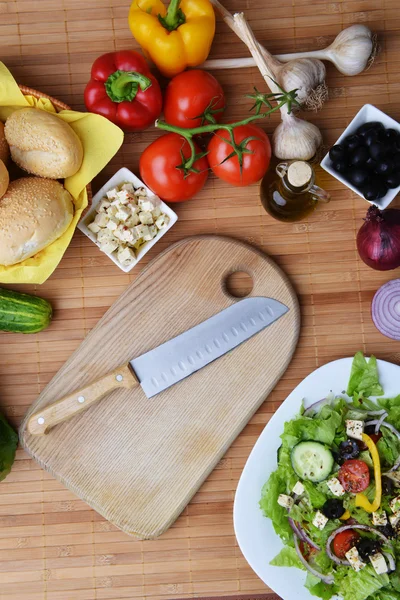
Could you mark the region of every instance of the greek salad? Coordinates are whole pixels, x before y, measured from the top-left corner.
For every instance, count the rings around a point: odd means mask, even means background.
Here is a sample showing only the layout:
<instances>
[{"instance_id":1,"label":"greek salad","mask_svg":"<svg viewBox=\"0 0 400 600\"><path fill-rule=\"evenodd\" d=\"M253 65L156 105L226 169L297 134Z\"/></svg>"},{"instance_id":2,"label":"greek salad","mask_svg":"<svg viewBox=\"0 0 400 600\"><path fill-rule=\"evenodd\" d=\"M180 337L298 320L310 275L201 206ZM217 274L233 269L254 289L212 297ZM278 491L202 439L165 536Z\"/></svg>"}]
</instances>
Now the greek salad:
<instances>
[{"instance_id":1,"label":"greek salad","mask_svg":"<svg viewBox=\"0 0 400 600\"><path fill-rule=\"evenodd\" d=\"M263 487L260 506L265 516L271 519L276 532L285 545L270 565L295 567L308 571L305 583L311 594L326 600L339 596L346 600L400 600L400 397L386 398L379 382L377 362L373 355L368 361L360 351L354 358L347 390L340 395L329 394L323 399L307 408L302 407L298 415L285 423L277 459L278 466Z\"/></svg>"}]
</instances>

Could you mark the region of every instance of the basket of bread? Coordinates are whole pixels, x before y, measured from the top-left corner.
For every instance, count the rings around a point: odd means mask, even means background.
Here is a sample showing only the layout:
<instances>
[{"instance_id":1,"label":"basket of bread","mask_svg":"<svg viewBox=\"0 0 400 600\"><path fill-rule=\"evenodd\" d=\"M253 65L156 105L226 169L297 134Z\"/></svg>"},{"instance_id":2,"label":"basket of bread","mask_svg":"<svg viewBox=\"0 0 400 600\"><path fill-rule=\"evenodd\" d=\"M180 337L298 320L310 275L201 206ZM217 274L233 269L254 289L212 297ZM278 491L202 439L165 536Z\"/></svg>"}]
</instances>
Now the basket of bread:
<instances>
[{"instance_id":1,"label":"basket of bread","mask_svg":"<svg viewBox=\"0 0 400 600\"><path fill-rule=\"evenodd\" d=\"M51 274L61 259L73 235L75 227L87 205L90 194L90 182L109 161L122 144L123 134L120 129L99 115L73 111L65 104L40 92L18 85L4 65L0 63L0 198L0 283L43 283Z\"/></svg>"}]
</instances>

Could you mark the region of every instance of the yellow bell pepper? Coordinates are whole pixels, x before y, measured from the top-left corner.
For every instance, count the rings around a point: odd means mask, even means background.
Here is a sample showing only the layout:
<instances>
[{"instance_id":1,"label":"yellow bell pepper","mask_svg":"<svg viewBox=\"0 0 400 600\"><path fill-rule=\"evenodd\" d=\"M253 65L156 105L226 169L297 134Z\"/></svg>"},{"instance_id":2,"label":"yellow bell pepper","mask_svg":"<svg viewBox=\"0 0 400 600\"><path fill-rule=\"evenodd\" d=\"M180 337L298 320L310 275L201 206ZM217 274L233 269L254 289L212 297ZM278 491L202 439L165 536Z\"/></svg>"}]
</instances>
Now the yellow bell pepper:
<instances>
[{"instance_id":1,"label":"yellow bell pepper","mask_svg":"<svg viewBox=\"0 0 400 600\"><path fill-rule=\"evenodd\" d=\"M351 515L351 513L347 510L346 509L344 513L340 518L340 520L346 520L350 519Z\"/></svg>"},{"instance_id":2,"label":"yellow bell pepper","mask_svg":"<svg viewBox=\"0 0 400 600\"><path fill-rule=\"evenodd\" d=\"M133 35L147 56L151 58L161 73L167 77L172 77L183 71L188 67L194 67L199 65L207 59L215 31L215 16L213 8L209 0L171 0L167 10L161 0L134 0L130 8L129 17L129 25Z\"/></svg>"},{"instance_id":3,"label":"yellow bell pepper","mask_svg":"<svg viewBox=\"0 0 400 600\"><path fill-rule=\"evenodd\" d=\"M382 488L381 477L380 459L377 448L374 442L367 434L363 433L362 438L364 442L367 446L372 458L374 468L375 486L375 496L372 505L363 493L357 493L355 500L355 506L363 508L370 513L377 511L381 503Z\"/></svg>"}]
</instances>

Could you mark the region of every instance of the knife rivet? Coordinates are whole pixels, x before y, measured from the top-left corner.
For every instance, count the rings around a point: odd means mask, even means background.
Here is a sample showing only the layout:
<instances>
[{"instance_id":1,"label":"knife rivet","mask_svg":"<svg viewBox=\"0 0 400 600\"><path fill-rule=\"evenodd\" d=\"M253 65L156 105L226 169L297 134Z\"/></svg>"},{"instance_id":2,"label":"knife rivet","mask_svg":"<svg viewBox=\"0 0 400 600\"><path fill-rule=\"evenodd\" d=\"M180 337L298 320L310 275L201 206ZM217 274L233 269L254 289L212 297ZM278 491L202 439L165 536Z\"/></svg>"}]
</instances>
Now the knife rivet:
<instances>
[{"instance_id":1,"label":"knife rivet","mask_svg":"<svg viewBox=\"0 0 400 600\"><path fill-rule=\"evenodd\" d=\"M37 420L37 421L39 425L43 425L45 421L46 420L42 417L39 417Z\"/></svg>"},{"instance_id":2,"label":"knife rivet","mask_svg":"<svg viewBox=\"0 0 400 600\"><path fill-rule=\"evenodd\" d=\"M85 399L84 396L79 396L78 398L78 402L80 403L84 403Z\"/></svg>"},{"instance_id":3,"label":"knife rivet","mask_svg":"<svg viewBox=\"0 0 400 600\"><path fill-rule=\"evenodd\" d=\"M115 379L119 382L123 381L123 376L119 374L117 375L116 375Z\"/></svg>"}]
</instances>

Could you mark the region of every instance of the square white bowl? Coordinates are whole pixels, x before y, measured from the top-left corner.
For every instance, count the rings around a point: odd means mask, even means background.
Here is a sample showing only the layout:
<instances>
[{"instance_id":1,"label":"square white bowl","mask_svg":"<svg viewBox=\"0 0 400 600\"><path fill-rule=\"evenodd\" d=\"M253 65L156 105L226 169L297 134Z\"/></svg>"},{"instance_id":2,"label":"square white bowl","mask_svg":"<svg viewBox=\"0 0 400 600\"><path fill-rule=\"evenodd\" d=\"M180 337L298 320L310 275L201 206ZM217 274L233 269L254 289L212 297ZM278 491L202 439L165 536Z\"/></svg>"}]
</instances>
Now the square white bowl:
<instances>
[{"instance_id":1,"label":"square white bowl","mask_svg":"<svg viewBox=\"0 0 400 600\"><path fill-rule=\"evenodd\" d=\"M99 246L94 233L89 230L87 226L93 221L96 214L96 208L98 204L106 195L108 191L124 183L131 182L135 189L142 187L145 188L149 197L154 197L153 192L136 176L128 169L123 167L101 188L93 198L91 208L78 224L78 229L88 237L94 243ZM119 263L116 256L109 253L105 253L120 269L126 273L130 272L138 263L143 257L157 242L177 221L178 217L174 211L161 200L160 208L170 219L169 224L163 229L159 231L155 238L150 241L144 243L140 248L136 255L136 260L126 267Z\"/></svg>"},{"instance_id":2,"label":"square white bowl","mask_svg":"<svg viewBox=\"0 0 400 600\"><path fill-rule=\"evenodd\" d=\"M352 134L363 124L370 121L379 121L387 128L392 128L400 133L400 124L382 111L371 104L366 104L361 108L336 142L335 145L340 144L345 137ZM321 167L330 174L365 200L363 194L349 182L333 169L333 164L328 153L321 162ZM400 186L393 189L389 189L388 193L383 197L378 200L368 203L373 204L384 210L393 200L400 190Z\"/></svg>"}]
</instances>

